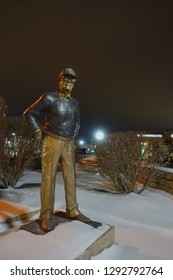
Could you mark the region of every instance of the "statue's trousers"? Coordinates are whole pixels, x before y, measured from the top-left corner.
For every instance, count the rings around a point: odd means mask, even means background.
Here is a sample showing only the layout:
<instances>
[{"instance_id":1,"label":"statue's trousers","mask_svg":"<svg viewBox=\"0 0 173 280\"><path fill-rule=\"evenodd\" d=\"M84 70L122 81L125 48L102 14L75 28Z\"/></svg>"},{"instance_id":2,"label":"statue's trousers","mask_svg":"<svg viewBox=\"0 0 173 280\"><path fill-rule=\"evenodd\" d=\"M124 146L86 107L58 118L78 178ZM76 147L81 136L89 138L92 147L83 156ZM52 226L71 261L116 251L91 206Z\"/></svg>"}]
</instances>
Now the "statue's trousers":
<instances>
[{"instance_id":1,"label":"statue's trousers","mask_svg":"<svg viewBox=\"0 0 173 280\"><path fill-rule=\"evenodd\" d=\"M63 175L65 191L66 207L68 210L72 210L78 206L76 198L76 182L75 165L74 140L66 141L56 138L49 136L45 136L43 141L42 150L42 181L40 193L41 203L40 218L48 216L50 212L54 211L55 191L55 185L56 177L58 166L59 160L61 163L62 175Z\"/></svg>"}]
</instances>

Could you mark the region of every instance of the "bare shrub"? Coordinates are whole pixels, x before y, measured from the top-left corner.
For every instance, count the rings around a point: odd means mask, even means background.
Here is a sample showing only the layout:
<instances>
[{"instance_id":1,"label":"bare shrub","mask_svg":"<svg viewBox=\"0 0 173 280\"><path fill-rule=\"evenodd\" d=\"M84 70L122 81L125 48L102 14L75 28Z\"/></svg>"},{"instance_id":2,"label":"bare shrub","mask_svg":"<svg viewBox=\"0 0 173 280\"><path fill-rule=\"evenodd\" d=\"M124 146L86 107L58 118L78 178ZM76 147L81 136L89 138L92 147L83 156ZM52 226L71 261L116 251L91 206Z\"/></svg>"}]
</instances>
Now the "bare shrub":
<instances>
[{"instance_id":1,"label":"bare shrub","mask_svg":"<svg viewBox=\"0 0 173 280\"><path fill-rule=\"evenodd\" d=\"M115 188L117 192L122 193L128 193L133 192L140 193L160 175L159 171L159 167L167 163L168 153L168 148L164 144L161 138L154 138L146 139L143 133L138 134L133 131L125 132L115 133L108 136L107 140L97 146L95 151L97 159L98 167L102 176L109 181L111 185ZM139 184L144 176L145 173L145 181L143 185L139 189Z\"/></svg>"},{"instance_id":2,"label":"bare shrub","mask_svg":"<svg viewBox=\"0 0 173 280\"><path fill-rule=\"evenodd\" d=\"M23 173L25 169L29 167L32 163L34 158L35 149L37 145L36 141L32 137L32 133L26 122L23 118L16 117L8 117L0 119L0 177L1 183L4 188L11 187L15 186L19 178Z\"/></svg>"}]
</instances>

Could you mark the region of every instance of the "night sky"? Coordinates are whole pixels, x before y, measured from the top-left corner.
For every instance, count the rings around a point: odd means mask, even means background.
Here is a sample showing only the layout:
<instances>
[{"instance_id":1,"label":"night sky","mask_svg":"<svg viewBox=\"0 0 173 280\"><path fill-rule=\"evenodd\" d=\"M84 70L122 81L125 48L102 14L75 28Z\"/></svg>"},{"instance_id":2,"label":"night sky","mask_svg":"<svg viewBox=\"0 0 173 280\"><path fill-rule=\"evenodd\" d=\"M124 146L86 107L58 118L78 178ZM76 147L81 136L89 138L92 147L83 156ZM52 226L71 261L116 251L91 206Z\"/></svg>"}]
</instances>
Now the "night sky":
<instances>
[{"instance_id":1,"label":"night sky","mask_svg":"<svg viewBox=\"0 0 173 280\"><path fill-rule=\"evenodd\" d=\"M78 78L72 95L79 100L81 107L81 124L80 137L91 137L96 129L103 129L106 133L129 130L134 130L152 132L162 132L168 129L173 129L173 30L172 1L132 0L63 0L0 0L0 96L4 98L9 108L10 115L21 116L24 110L46 91L53 91L57 89L57 77L62 68L71 67L76 71Z\"/></svg>"}]
</instances>

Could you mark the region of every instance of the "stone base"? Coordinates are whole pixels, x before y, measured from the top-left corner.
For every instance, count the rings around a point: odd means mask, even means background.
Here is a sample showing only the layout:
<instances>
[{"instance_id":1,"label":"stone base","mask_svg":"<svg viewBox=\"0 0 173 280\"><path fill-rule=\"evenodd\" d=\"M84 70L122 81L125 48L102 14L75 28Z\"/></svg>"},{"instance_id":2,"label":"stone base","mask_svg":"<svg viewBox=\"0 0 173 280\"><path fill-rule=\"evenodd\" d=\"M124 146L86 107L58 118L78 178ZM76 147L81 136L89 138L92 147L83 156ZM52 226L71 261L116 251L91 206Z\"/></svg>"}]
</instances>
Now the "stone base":
<instances>
[{"instance_id":1,"label":"stone base","mask_svg":"<svg viewBox=\"0 0 173 280\"><path fill-rule=\"evenodd\" d=\"M115 228L110 226L104 233L89 246L86 248L84 252L74 259L79 260L87 260L91 259L91 257L96 255L98 254L105 249L109 247L115 243Z\"/></svg>"},{"instance_id":2,"label":"stone base","mask_svg":"<svg viewBox=\"0 0 173 280\"><path fill-rule=\"evenodd\" d=\"M76 220L73 220L69 222L62 222L57 225L53 230L44 235L32 234L31 232L24 230L18 230L17 232L13 232L1 237L0 240L0 259L3 260L52 260L88 260L106 248L112 245L115 241L115 228L111 226L103 224L97 228L94 228L93 226L80 222ZM11 250L7 250L7 244L9 249Z\"/></svg>"}]
</instances>

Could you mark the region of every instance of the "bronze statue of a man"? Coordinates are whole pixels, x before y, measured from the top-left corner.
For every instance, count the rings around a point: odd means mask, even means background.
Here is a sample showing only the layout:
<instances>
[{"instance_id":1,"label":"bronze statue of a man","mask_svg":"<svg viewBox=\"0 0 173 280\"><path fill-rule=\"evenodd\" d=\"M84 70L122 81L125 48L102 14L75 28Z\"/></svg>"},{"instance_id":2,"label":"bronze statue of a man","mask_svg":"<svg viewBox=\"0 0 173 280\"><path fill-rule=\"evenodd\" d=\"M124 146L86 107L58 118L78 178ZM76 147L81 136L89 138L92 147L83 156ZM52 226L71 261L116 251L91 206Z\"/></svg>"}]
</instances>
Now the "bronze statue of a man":
<instances>
[{"instance_id":1,"label":"bronze statue of a man","mask_svg":"<svg viewBox=\"0 0 173 280\"><path fill-rule=\"evenodd\" d=\"M42 140L42 181L40 193L41 201L41 207L39 221L40 229L46 232L51 230L49 222L54 210L55 190L55 183L58 163L61 162L62 173L64 181L66 205L66 214L69 219L76 219L85 222L91 221L79 211L76 196L75 160L74 139L77 136L80 124L80 110L78 101L71 96L71 92L74 86L76 79L76 74L74 70L70 68L66 68L59 74L58 89L56 92L49 92L44 94L24 112L24 116L27 122L30 126L36 139ZM40 124L39 120L40 114L44 117L42 123Z\"/></svg>"}]
</instances>

